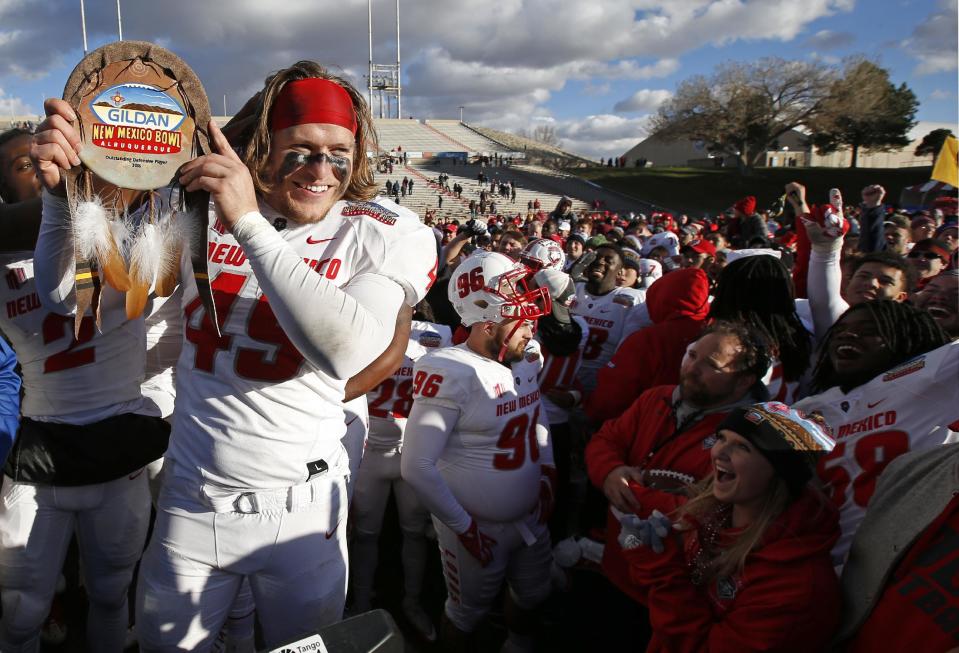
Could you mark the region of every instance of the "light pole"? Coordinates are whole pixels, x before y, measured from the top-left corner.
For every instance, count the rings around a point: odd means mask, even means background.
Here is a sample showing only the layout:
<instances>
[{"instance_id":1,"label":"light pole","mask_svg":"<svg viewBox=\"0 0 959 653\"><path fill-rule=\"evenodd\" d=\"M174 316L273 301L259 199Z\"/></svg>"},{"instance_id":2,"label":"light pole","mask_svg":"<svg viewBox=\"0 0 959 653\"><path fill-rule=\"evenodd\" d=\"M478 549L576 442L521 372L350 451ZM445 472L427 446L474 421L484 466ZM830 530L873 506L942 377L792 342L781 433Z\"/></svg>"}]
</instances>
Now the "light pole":
<instances>
[{"instance_id":1,"label":"light pole","mask_svg":"<svg viewBox=\"0 0 959 653\"><path fill-rule=\"evenodd\" d=\"M400 47L400 15L399 0L396 0L396 36L397 42L396 77L397 93L396 91L397 103L397 118L402 119L401 100L401 70Z\"/></svg>"},{"instance_id":2,"label":"light pole","mask_svg":"<svg viewBox=\"0 0 959 653\"><path fill-rule=\"evenodd\" d=\"M460 112L460 122L463 123L463 116L464 106L459 106L458 108Z\"/></svg>"},{"instance_id":3,"label":"light pole","mask_svg":"<svg viewBox=\"0 0 959 653\"><path fill-rule=\"evenodd\" d=\"M123 41L122 28L122 22L121 13L120 0L117 0L117 10L118 32L118 40Z\"/></svg>"},{"instance_id":4,"label":"light pole","mask_svg":"<svg viewBox=\"0 0 959 653\"><path fill-rule=\"evenodd\" d=\"M83 43L83 49L85 56L88 51L87 35L86 30L85 17L85 13L84 0L80 0L81 20Z\"/></svg>"}]
</instances>

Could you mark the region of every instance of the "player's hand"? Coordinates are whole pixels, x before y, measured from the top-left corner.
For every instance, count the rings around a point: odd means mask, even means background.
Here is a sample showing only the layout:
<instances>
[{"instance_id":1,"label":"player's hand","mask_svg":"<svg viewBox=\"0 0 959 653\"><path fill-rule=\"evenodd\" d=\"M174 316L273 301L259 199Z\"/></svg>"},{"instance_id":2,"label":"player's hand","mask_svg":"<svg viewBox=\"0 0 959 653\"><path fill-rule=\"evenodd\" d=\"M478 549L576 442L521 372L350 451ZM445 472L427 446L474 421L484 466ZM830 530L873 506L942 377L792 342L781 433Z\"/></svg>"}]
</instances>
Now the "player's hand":
<instances>
[{"instance_id":1,"label":"player's hand","mask_svg":"<svg viewBox=\"0 0 959 653\"><path fill-rule=\"evenodd\" d=\"M861 192L863 203L866 208L875 208L881 205L887 191L881 185L875 184L863 188Z\"/></svg>"},{"instance_id":2,"label":"player's hand","mask_svg":"<svg viewBox=\"0 0 959 653\"><path fill-rule=\"evenodd\" d=\"M806 200L806 188L797 182L791 182L785 185L785 193L787 199L798 214L808 213L809 209Z\"/></svg>"},{"instance_id":3,"label":"player's hand","mask_svg":"<svg viewBox=\"0 0 959 653\"><path fill-rule=\"evenodd\" d=\"M495 539L483 533L480 530L476 521L472 520L467 530L457 536L460 541L470 554L480 562L481 566L485 567L493 560L493 548L496 543Z\"/></svg>"},{"instance_id":4,"label":"player's hand","mask_svg":"<svg viewBox=\"0 0 959 653\"><path fill-rule=\"evenodd\" d=\"M603 492L612 505L623 513L635 513L642 507L629 486L629 482L642 483L642 473L639 468L623 465L612 470L607 476L603 484Z\"/></svg>"},{"instance_id":5,"label":"player's hand","mask_svg":"<svg viewBox=\"0 0 959 653\"><path fill-rule=\"evenodd\" d=\"M621 530L617 539L621 547L625 550L633 549L643 546L651 549L656 553L661 553L665 550L664 541L671 527L671 521L658 510L654 510L652 514L646 519L642 519L635 515L629 514L616 514L621 524Z\"/></svg>"},{"instance_id":6,"label":"player's hand","mask_svg":"<svg viewBox=\"0 0 959 653\"><path fill-rule=\"evenodd\" d=\"M465 223L461 229L466 231L467 235L471 236L471 237L487 235L488 232L486 224L476 219L471 219Z\"/></svg>"},{"instance_id":7,"label":"player's hand","mask_svg":"<svg viewBox=\"0 0 959 653\"><path fill-rule=\"evenodd\" d=\"M540 489L538 507L539 523L544 524L550 519L555 507L556 493L558 482L556 467L549 465L542 465L541 470Z\"/></svg>"},{"instance_id":8,"label":"player's hand","mask_svg":"<svg viewBox=\"0 0 959 653\"><path fill-rule=\"evenodd\" d=\"M46 117L39 126L30 148L30 157L42 185L49 191L61 196L65 196L65 191L61 171L69 170L73 167L81 165L81 161L78 155L81 148L80 133L70 124L78 118L70 105L62 99L51 98L44 101L44 109Z\"/></svg>"},{"instance_id":9,"label":"player's hand","mask_svg":"<svg viewBox=\"0 0 959 653\"><path fill-rule=\"evenodd\" d=\"M184 165L180 171L180 184L189 192L205 189L214 201L218 219L230 230L238 219L247 213L258 210L253 181L248 169L228 143L226 138L212 119L209 124L210 141L214 153L198 157Z\"/></svg>"}]
</instances>

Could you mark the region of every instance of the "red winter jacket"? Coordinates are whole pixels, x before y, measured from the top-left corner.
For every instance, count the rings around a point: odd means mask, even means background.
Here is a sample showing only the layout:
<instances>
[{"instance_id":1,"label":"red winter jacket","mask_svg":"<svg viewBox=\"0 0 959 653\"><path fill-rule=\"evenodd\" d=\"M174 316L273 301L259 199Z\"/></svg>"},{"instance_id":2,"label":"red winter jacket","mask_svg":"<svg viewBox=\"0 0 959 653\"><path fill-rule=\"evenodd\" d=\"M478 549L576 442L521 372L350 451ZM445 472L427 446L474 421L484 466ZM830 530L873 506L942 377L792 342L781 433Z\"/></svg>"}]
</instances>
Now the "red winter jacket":
<instances>
[{"instance_id":1,"label":"red winter jacket","mask_svg":"<svg viewBox=\"0 0 959 653\"><path fill-rule=\"evenodd\" d=\"M734 406L726 406L692 419L692 423L678 427L673 408L675 386L658 386L643 393L621 417L607 421L593 436L586 447L586 463L590 481L602 491L604 480L612 470L622 465L640 467L659 480L660 490L670 484L675 490L684 485L677 479L680 474L699 481L712 471L709 451L717 426ZM602 567L609 580L637 601L643 602L641 591L628 579L626 564L617 540L620 529L619 521L608 511L606 539ZM739 405L747 405L757 402L755 398L747 395Z\"/></svg>"},{"instance_id":2,"label":"red winter jacket","mask_svg":"<svg viewBox=\"0 0 959 653\"><path fill-rule=\"evenodd\" d=\"M698 531L667 537L665 553L657 555L641 547L625 552L631 580L644 591L649 608L653 634L646 653L747 653L752 652L805 653L823 650L838 627L841 614L841 595L838 580L831 564L830 551L839 535L837 510L815 490L808 488L769 527L759 548L747 556L742 573L701 586L692 584L687 563L699 547ZM641 489L637 494L645 509L655 509L663 493ZM664 507L674 506L674 497L667 496Z\"/></svg>"},{"instance_id":3,"label":"red winter jacket","mask_svg":"<svg viewBox=\"0 0 959 653\"><path fill-rule=\"evenodd\" d=\"M646 302L653 325L632 334L623 341L609 363L598 371L596 389L590 394L584 410L592 420L599 422L618 416L644 391L654 386L678 383L681 364L687 346L698 336L705 324L709 309L709 279L704 271L697 269L684 269L667 274L652 284L647 293Z\"/></svg>"}]
</instances>

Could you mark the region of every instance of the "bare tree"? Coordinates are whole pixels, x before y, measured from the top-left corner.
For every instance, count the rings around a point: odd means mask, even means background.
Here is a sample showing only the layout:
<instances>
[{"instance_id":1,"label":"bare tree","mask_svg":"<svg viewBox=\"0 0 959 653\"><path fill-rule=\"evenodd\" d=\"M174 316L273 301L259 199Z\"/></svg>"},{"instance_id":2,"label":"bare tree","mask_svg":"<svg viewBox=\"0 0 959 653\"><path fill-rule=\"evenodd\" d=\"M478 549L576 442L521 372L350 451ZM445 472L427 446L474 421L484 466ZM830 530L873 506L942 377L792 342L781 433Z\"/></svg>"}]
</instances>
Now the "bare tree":
<instances>
[{"instance_id":1,"label":"bare tree","mask_svg":"<svg viewBox=\"0 0 959 653\"><path fill-rule=\"evenodd\" d=\"M703 141L709 151L735 156L741 169L747 169L762 161L769 146L785 133L810 123L821 111L837 72L821 63L765 58L754 62L733 62L721 64L711 77L696 76L682 82L673 98L663 104L651 121L652 131L667 140L684 139Z\"/></svg>"},{"instance_id":2,"label":"bare tree","mask_svg":"<svg viewBox=\"0 0 959 653\"><path fill-rule=\"evenodd\" d=\"M557 136L555 126L548 124L539 124L533 129L531 137L534 140L545 145L556 147L560 147L561 143L560 139Z\"/></svg>"}]
</instances>

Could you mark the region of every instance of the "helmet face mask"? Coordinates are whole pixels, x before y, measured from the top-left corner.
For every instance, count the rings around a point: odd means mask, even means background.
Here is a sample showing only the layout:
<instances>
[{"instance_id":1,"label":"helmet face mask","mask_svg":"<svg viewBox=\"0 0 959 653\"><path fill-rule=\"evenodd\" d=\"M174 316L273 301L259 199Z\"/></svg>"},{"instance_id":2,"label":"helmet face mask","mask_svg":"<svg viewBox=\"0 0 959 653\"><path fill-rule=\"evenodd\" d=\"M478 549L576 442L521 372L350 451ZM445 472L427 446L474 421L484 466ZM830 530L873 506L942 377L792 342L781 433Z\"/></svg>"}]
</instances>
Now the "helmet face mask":
<instances>
[{"instance_id":1,"label":"helmet face mask","mask_svg":"<svg viewBox=\"0 0 959 653\"><path fill-rule=\"evenodd\" d=\"M524 264L516 262L501 254L483 251L478 251L465 259L454 271L448 291L449 299L466 327L483 321L498 323L508 320L534 321L552 310L547 288L528 289L526 281L532 273Z\"/></svg>"}]
</instances>

